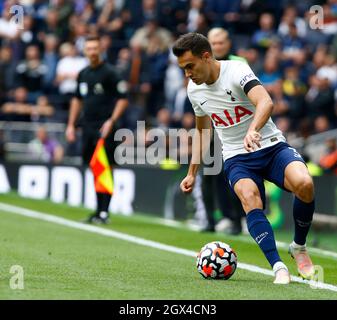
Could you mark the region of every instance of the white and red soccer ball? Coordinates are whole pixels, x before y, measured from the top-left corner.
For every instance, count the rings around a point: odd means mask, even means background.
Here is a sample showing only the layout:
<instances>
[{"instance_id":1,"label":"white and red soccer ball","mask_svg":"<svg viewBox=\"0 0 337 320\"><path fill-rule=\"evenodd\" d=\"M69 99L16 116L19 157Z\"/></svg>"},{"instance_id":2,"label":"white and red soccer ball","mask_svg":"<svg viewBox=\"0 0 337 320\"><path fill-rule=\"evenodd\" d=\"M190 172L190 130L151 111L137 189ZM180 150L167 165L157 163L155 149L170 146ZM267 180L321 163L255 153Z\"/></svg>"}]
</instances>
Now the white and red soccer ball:
<instances>
[{"instance_id":1,"label":"white and red soccer ball","mask_svg":"<svg viewBox=\"0 0 337 320\"><path fill-rule=\"evenodd\" d=\"M218 279L222 279L226 280L230 278L234 273L237 267L237 255L229 245L225 243L218 241L208 243L202 247L197 257L197 268L200 274L205 278Z\"/></svg>"}]
</instances>

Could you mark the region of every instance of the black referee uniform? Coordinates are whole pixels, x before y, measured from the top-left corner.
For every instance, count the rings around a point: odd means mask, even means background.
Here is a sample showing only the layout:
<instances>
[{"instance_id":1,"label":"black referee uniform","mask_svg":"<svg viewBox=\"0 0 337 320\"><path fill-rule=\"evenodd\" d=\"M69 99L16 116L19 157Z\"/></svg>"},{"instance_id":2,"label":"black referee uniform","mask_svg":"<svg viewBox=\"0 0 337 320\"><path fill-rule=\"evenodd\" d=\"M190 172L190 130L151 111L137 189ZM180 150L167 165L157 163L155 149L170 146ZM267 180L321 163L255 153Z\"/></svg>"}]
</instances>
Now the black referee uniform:
<instances>
[{"instance_id":1,"label":"black referee uniform","mask_svg":"<svg viewBox=\"0 0 337 320\"><path fill-rule=\"evenodd\" d=\"M114 67L106 62L102 62L96 67L89 66L85 68L79 73L77 81L77 88L76 97L82 101L82 111L80 119L80 124L82 127L82 152L83 162L88 165L95 149L97 142L100 137L100 129L105 121L109 119L113 112L115 104L118 99L125 99L126 95L125 84L123 83ZM113 127L111 134L105 140L105 146L110 165L114 163L114 152L116 145L114 138L114 134L118 127L118 122ZM98 215L102 212L107 212L111 198L110 194L101 193L97 193L97 212L92 216Z\"/></svg>"},{"instance_id":2,"label":"black referee uniform","mask_svg":"<svg viewBox=\"0 0 337 320\"><path fill-rule=\"evenodd\" d=\"M100 135L99 129L101 128L104 122L110 118L113 111L113 107L117 99L127 98L123 86L123 82L119 77L114 67L105 61L95 68L88 66L81 71L78 76L76 97L82 101L83 107L80 122L83 134L82 137L82 154L84 163L89 164L91 158ZM113 132L107 137L105 146L110 165L114 163L114 150L116 146L114 139L114 133L118 127L118 123L114 125Z\"/></svg>"}]
</instances>

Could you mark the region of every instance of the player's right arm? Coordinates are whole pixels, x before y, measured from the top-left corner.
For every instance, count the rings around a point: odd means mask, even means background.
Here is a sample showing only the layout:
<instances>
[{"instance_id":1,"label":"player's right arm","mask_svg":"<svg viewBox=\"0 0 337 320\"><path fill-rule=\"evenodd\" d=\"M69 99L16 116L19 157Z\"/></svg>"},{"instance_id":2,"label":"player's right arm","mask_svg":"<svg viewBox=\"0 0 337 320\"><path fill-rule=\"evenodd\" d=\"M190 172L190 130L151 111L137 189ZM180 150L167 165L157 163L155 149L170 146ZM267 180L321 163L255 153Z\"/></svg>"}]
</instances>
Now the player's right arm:
<instances>
[{"instance_id":1,"label":"player's right arm","mask_svg":"<svg viewBox=\"0 0 337 320\"><path fill-rule=\"evenodd\" d=\"M76 122L79 116L82 109L82 99L80 87L81 78L83 71L82 71L78 74L77 81L77 88L74 96L71 100L70 104L70 108L67 126L65 134L66 138L66 139L69 143L73 143L76 139L76 127L75 129Z\"/></svg>"},{"instance_id":2,"label":"player's right arm","mask_svg":"<svg viewBox=\"0 0 337 320\"><path fill-rule=\"evenodd\" d=\"M70 108L69 116L68 118L68 122L65 135L66 135L66 140L70 143L74 142L76 139L76 132L75 125L81 111L82 107L82 101L77 97L73 97L71 101Z\"/></svg>"},{"instance_id":3,"label":"player's right arm","mask_svg":"<svg viewBox=\"0 0 337 320\"><path fill-rule=\"evenodd\" d=\"M209 148L211 134L212 130L211 121L209 117L205 115L206 116L196 116L196 129L193 137L192 152L192 156L187 175L182 181L180 185L181 190L185 193L189 193L192 192L194 186L195 180L201 161L202 157Z\"/></svg>"}]
</instances>

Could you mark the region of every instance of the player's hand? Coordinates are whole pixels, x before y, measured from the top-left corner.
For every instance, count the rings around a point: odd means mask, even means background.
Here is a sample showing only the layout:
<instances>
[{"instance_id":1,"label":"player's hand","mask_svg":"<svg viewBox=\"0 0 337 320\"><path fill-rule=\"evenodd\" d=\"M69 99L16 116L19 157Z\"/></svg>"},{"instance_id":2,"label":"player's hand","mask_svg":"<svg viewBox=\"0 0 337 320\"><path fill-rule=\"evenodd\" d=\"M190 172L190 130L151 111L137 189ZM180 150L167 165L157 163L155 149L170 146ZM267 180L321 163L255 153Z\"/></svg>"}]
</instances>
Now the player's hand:
<instances>
[{"instance_id":1,"label":"player's hand","mask_svg":"<svg viewBox=\"0 0 337 320\"><path fill-rule=\"evenodd\" d=\"M194 185L195 181L195 177L191 175L187 175L182 181L180 185L181 190L185 193L189 193L192 192Z\"/></svg>"},{"instance_id":2,"label":"player's hand","mask_svg":"<svg viewBox=\"0 0 337 320\"><path fill-rule=\"evenodd\" d=\"M65 134L67 142L71 143L75 142L76 138L76 131L74 126L67 126Z\"/></svg>"},{"instance_id":3,"label":"player's hand","mask_svg":"<svg viewBox=\"0 0 337 320\"><path fill-rule=\"evenodd\" d=\"M111 133L113 126L113 121L110 119L109 119L105 121L100 129L101 136L103 139L107 138L110 133Z\"/></svg>"},{"instance_id":4,"label":"player's hand","mask_svg":"<svg viewBox=\"0 0 337 320\"><path fill-rule=\"evenodd\" d=\"M246 135L244 139L244 145L245 149L249 152L255 151L256 149L256 147L261 148L261 143L260 145L261 138L262 138L260 133L254 130L249 130Z\"/></svg>"}]
</instances>

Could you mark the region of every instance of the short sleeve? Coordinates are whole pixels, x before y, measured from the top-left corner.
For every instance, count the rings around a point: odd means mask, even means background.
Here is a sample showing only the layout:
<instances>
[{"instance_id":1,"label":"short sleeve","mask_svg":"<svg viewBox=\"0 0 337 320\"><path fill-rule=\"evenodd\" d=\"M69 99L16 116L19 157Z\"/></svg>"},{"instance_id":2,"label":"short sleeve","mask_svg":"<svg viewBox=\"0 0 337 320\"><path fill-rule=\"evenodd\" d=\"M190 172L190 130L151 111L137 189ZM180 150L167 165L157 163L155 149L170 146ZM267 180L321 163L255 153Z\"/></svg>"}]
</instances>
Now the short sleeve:
<instances>
[{"instance_id":1,"label":"short sleeve","mask_svg":"<svg viewBox=\"0 0 337 320\"><path fill-rule=\"evenodd\" d=\"M236 61L236 63L232 65L232 70L231 74L232 82L233 86L238 87L240 87L245 93L246 94L248 93L250 89L257 85L261 85L261 83L248 64L243 62Z\"/></svg>"},{"instance_id":2,"label":"short sleeve","mask_svg":"<svg viewBox=\"0 0 337 320\"><path fill-rule=\"evenodd\" d=\"M76 90L74 96L75 97L79 99L82 99L82 96L80 92L80 88L81 76L82 72L79 72L78 77L77 75L76 86Z\"/></svg>"},{"instance_id":3,"label":"short sleeve","mask_svg":"<svg viewBox=\"0 0 337 320\"><path fill-rule=\"evenodd\" d=\"M191 95L187 92L188 97L191 103L193 109L196 116L201 117L207 115L196 102L192 99Z\"/></svg>"},{"instance_id":4,"label":"short sleeve","mask_svg":"<svg viewBox=\"0 0 337 320\"><path fill-rule=\"evenodd\" d=\"M115 92L116 98L119 99L125 99L127 98L128 88L127 82L120 77L117 71L111 69L109 77L110 77L110 80L111 92Z\"/></svg>"}]
</instances>

